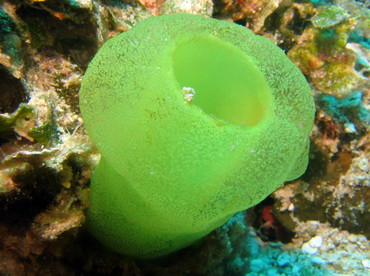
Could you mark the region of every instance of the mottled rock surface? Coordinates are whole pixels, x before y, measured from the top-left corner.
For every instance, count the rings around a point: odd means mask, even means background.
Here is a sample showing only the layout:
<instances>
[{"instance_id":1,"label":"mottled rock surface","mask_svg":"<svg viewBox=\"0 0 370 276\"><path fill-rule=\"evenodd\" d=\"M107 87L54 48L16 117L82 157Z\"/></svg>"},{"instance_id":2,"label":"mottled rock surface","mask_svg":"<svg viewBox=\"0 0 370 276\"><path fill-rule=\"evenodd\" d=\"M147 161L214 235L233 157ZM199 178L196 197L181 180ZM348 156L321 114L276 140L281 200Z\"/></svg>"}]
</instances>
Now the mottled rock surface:
<instances>
[{"instance_id":1,"label":"mottled rock surface","mask_svg":"<svg viewBox=\"0 0 370 276\"><path fill-rule=\"evenodd\" d=\"M242 275L261 275L266 272L275 275L325 275L331 273L345 275L366 275L370 268L369 243L370 198L369 167L369 74L370 70L369 55L369 12L364 1L336 0L332 1L248 0L166 0L100 0L31 0L25 1L5 0L0 3L0 275ZM151 16L181 12L196 13L236 22L268 38L284 50L306 76L312 88L317 104L316 122L311 135L310 163L306 172L300 179L287 183L258 206L247 211L247 217L240 213L228 223L198 243L164 259L148 262L131 260L108 251L91 238L84 229L85 212L88 207L89 180L100 156L86 135L78 107L78 92L82 76L90 60L105 41Z\"/></svg>"}]
</instances>

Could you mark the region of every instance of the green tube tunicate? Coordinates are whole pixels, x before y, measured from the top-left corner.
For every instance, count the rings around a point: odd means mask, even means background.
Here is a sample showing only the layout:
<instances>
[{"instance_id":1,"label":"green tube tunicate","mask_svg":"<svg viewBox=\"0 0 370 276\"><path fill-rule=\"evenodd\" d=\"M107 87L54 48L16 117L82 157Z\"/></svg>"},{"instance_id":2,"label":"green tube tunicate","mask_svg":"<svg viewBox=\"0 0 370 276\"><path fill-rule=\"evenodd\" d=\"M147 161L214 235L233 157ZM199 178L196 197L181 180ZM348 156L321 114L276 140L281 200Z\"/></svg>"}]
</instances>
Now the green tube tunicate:
<instances>
[{"instance_id":1,"label":"green tube tunicate","mask_svg":"<svg viewBox=\"0 0 370 276\"><path fill-rule=\"evenodd\" d=\"M106 42L91 62L83 79L80 95L80 105L87 131L102 155L102 159L91 180L91 198L88 213L88 230L101 242L116 252L139 258L149 258L163 256L189 245L221 225L237 212L257 204L286 181L299 177L306 170L308 155L309 133L313 123L315 109L311 91L304 77L299 70L280 49L267 39L253 34L250 30L236 24L196 15L180 14L149 18L126 32Z\"/></svg>"}]
</instances>

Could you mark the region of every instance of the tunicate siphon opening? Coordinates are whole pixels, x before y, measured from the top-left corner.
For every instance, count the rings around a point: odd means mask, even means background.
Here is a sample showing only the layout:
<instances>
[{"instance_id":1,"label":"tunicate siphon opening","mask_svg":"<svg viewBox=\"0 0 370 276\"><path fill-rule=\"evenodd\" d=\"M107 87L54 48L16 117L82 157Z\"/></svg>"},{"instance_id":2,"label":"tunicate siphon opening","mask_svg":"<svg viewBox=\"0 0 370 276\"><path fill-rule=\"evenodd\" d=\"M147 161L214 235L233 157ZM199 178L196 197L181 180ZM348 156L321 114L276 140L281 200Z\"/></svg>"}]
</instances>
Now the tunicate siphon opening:
<instances>
[{"instance_id":1,"label":"tunicate siphon opening","mask_svg":"<svg viewBox=\"0 0 370 276\"><path fill-rule=\"evenodd\" d=\"M193 104L199 107L206 113L219 119L241 126L255 126L267 116L268 108L271 104L271 93L264 76L247 56L237 48L217 38L208 36L194 38L183 42L176 46L173 53L173 71L176 79L182 90L184 97L184 102Z\"/></svg>"}]
</instances>

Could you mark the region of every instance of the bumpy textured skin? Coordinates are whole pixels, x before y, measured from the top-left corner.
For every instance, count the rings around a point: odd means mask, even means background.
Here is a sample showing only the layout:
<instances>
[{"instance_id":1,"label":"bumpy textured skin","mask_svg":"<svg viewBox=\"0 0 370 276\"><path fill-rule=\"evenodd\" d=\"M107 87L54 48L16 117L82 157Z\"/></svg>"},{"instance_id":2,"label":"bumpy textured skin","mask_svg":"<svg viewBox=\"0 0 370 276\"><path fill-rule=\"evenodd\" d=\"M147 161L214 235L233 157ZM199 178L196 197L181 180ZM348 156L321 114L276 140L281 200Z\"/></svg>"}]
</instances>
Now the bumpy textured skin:
<instances>
[{"instance_id":1,"label":"bumpy textured skin","mask_svg":"<svg viewBox=\"0 0 370 276\"><path fill-rule=\"evenodd\" d=\"M313 123L314 105L310 89L300 71L293 65L279 48L265 38L255 35L247 29L236 24L186 14L155 17L142 22L132 29L106 42L90 64L84 77L80 93L80 106L88 133L102 154L102 160L93 176L91 186L91 203L88 216L88 226L91 233L104 244L118 252L140 258L150 258L164 255L189 245L224 223L235 213L255 205L279 187L284 181L294 179L303 173L307 165L308 135ZM271 90L273 101L271 115L255 126L243 128L229 123L220 123L197 108L185 103L182 93L171 72L170 55L178 41L201 35L212 35L238 48L252 60L265 77Z\"/></svg>"}]
</instances>

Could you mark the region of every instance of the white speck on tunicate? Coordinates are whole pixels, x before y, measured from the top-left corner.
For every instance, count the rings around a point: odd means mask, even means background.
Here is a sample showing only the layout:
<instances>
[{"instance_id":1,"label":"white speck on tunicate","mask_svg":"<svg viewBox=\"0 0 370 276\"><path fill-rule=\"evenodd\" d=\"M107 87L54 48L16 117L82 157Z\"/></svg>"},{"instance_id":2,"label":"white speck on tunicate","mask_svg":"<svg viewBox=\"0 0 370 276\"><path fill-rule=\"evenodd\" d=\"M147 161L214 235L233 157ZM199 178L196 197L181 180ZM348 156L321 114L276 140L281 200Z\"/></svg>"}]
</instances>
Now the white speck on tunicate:
<instances>
[{"instance_id":1,"label":"white speck on tunicate","mask_svg":"<svg viewBox=\"0 0 370 276\"><path fill-rule=\"evenodd\" d=\"M188 103L192 101L196 93L195 89L190 87L182 87L182 90L185 101L185 103Z\"/></svg>"}]
</instances>

